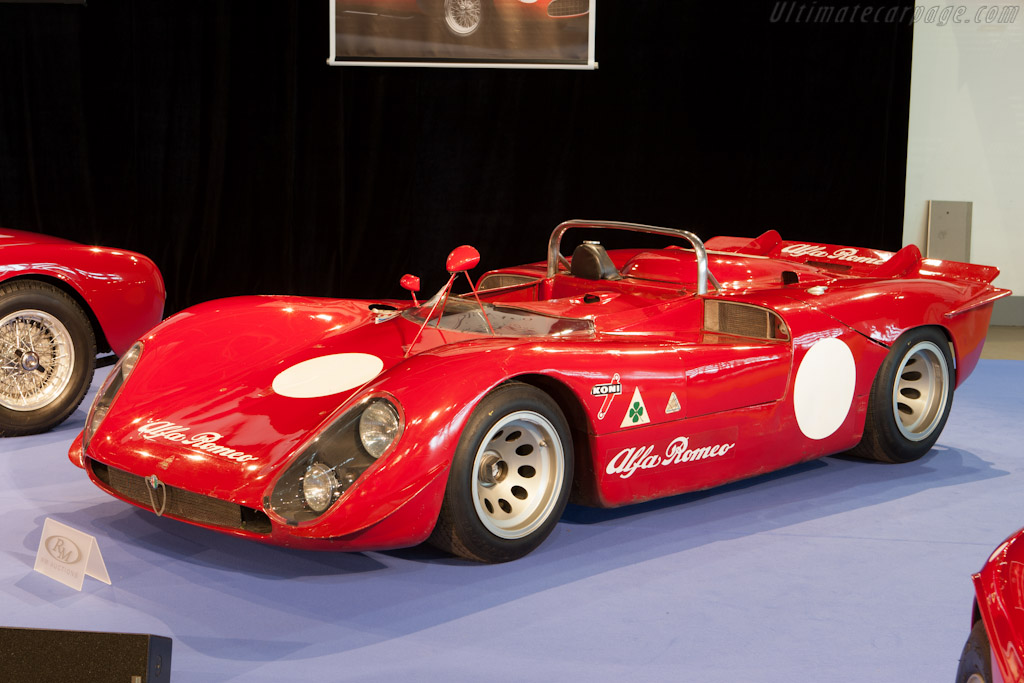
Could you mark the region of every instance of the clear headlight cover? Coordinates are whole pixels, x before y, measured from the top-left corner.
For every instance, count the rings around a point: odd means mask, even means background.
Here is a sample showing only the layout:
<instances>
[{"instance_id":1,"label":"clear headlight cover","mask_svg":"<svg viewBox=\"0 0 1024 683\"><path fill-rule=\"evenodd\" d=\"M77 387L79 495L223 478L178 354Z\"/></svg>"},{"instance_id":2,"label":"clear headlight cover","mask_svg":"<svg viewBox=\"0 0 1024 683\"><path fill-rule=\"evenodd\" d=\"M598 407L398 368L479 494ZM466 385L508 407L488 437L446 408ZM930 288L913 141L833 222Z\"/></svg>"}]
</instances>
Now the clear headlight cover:
<instances>
[{"instance_id":1,"label":"clear headlight cover","mask_svg":"<svg viewBox=\"0 0 1024 683\"><path fill-rule=\"evenodd\" d=\"M378 399L369 404L360 417L359 426L359 433L362 444L368 453L375 458L379 457L387 450L398 434L401 426L398 412L388 400Z\"/></svg>"},{"instance_id":2,"label":"clear headlight cover","mask_svg":"<svg viewBox=\"0 0 1024 683\"><path fill-rule=\"evenodd\" d=\"M400 412L391 401L378 397L354 407L337 419L303 450L278 480L268 498L263 501L266 508L292 525L315 519L329 508L400 436L404 427Z\"/></svg>"},{"instance_id":3,"label":"clear headlight cover","mask_svg":"<svg viewBox=\"0 0 1024 683\"><path fill-rule=\"evenodd\" d=\"M332 468L321 462L314 462L307 469L302 479L302 492L305 502L314 512L321 513L328 508L333 501L337 487L337 483Z\"/></svg>"},{"instance_id":4,"label":"clear headlight cover","mask_svg":"<svg viewBox=\"0 0 1024 683\"><path fill-rule=\"evenodd\" d=\"M107 414L114 400L140 359L143 351L143 344L140 340L134 344L122 357L110 373L98 393L90 409L85 425L83 441L83 447L87 451L92 437Z\"/></svg>"}]
</instances>

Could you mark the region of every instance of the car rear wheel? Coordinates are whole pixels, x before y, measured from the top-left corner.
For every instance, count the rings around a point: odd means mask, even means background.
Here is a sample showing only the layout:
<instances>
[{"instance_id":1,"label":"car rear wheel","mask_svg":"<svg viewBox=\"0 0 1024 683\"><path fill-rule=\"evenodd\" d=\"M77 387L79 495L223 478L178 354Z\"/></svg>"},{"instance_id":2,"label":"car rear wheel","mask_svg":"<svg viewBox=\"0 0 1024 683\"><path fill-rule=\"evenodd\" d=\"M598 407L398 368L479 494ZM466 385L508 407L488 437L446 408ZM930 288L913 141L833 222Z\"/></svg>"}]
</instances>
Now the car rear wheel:
<instances>
[{"instance_id":1,"label":"car rear wheel","mask_svg":"<svg viewBox=\"0 0 1024 683\"><path fill-rule=\"evenodd\" d=\"M95 366L96 344L92 328L84 312L74 299L56 287L38 281L17 281L0 285L0 437L30 434L48 430L66 419L81 403L92 379Z\"/></svg>"},{"instance_id":2,"label":"car rear wheel","mask_svg":"<svg viewBox=\"0 0 1024 683\"><path fill-rule=\"evenodd\" d=\"M484 562L502 562L520 558L535 549L552 531L565 508L573 475L573 450L568 425L559 407L547 394L531 386L519 383L509 383L497 388L482 401L468 421L454 456L441 512L430 543L456 555Z\"/></svg>"},{"instance_id":3,"label":"car rear wheel","mask_svg":"<svg viewBox=\"0 0 1024 683\"><path fill-rule=\"evenodd\" d=\"M942 332L934 328L919 328L905 333L892 346L876 377L870 394L864 434L861 443L851 452L855 455L884 462L901 463L913 461L927 453L937 440L948 418L952 403L955 379L953 361L948 342Z\"/></svg>"},{"instance_id":4,"label":"car rear wheel","mask_svg":"<svg viewBox=\"0 0 1024 683\"><path fill-rule=\"evenodd\" d=\"M990 643L983 622L979 620L974 626L962 652L956 678L956 683L988 683L992 682Z\"/></svg>"}]
</instances>

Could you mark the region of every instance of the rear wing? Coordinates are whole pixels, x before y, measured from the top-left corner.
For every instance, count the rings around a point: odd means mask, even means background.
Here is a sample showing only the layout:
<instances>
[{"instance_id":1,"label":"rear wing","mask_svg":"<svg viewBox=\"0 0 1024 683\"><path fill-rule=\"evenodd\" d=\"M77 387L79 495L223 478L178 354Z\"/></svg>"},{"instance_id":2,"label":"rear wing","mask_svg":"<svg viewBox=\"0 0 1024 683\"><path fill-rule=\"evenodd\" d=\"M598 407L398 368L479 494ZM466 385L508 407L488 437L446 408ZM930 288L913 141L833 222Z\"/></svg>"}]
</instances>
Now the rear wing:
<instances>
[{"instance_id":1,"label":"rear wing","mask_svg":"<svg viewBox=\"0 0 1024 683\"><path fill-rule=\"evenodd\" d=\"M853 276L888 279L899 278L926 278L933 277L955 281L966 281L984 284L990 284L999 273L998 267L923 258L918 247L910 243L897 252L819 243L796 242L783 240L777 231L770 230L755 238L716 237L705 242L708 250L764 257L795 262L817 267L827 271Z\"/></svg>"}]
</instances>

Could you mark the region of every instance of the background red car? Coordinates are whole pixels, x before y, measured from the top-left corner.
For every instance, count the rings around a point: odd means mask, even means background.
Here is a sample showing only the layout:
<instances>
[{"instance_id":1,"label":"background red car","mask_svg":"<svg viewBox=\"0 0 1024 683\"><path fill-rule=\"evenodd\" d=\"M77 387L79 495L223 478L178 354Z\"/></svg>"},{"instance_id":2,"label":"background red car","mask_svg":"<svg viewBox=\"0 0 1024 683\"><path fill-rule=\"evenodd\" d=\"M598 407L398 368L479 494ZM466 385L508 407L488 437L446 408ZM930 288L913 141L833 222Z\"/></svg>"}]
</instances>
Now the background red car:
<instances>
[{"instance_id":1,"label":"background red car","mask_svg":"<svg viewBox=\"0 0 1024 683\"><path fill-rule=\"evenodd\" d=\"M166 292L159 270L149 258L129 251L84 245L53 237L0 228L0 436L22 435L48 430L67 418L81 402L92 380L97 352L123 354L137 337L160 321Z\"/></svg>"},{"instance_id":2,"label":"background red car","mask_svg":"<svg viewBox=\"0 0 1024 683\"><path fill-rule=\"evenodd\" d=\"M1024 529L1021 529L997 547L982 569L973 576L976 595L972 616L972 630L963 650L956 679L957 683L1024 683Z\"/></svg>"}]
</instances>

